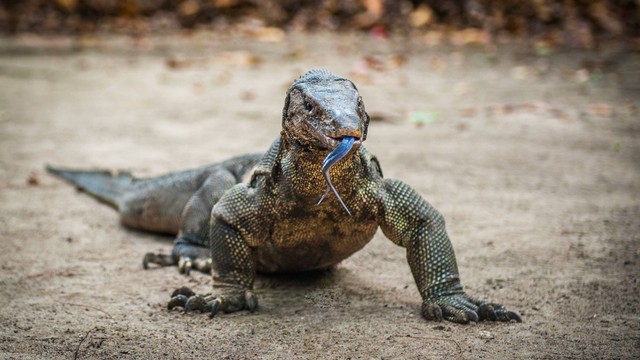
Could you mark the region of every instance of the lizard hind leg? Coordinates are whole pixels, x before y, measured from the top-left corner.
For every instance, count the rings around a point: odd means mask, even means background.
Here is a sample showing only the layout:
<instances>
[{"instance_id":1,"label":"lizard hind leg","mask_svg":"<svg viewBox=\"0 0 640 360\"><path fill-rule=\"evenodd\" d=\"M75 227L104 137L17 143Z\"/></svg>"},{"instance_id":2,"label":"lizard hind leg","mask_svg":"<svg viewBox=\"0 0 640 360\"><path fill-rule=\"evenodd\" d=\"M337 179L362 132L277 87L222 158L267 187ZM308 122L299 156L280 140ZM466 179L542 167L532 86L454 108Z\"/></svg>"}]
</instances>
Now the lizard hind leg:
<instances>
[{"instance_id":1,"label":"lizard hind leg","mask_svg":"<svg viewBox=\"0 0 640 360\"><path fill-rule=\"evenodd\" d=\"M202 185L195 191L181 211L178 235L171 255L148 253L143 257L143 266L146 270L151 263L161 266L178 266L178 271L182 274L189 275L192 269L207 273L211 273L211 251L209 245L208 235L210 226L210 215L213 207L224 193L236 183L235 176L221 167L212 171Z\"/></svg>"},{"instance_id":2,"label":"lizard hind leg","mask_svg":"<svg viewBox=\"0 0 640 360\"><path fill-rule=\"evenodd\" d=\"M143 258L142 264L144 269L149 269L151 263L162 267L178 265L178 271L183 274L189 275L192 269L205 273L211 273L211 257L209 249L200 245L185 243L179 238L176 242L170 255L148 252Z\"/></svg>"}]
</instances>

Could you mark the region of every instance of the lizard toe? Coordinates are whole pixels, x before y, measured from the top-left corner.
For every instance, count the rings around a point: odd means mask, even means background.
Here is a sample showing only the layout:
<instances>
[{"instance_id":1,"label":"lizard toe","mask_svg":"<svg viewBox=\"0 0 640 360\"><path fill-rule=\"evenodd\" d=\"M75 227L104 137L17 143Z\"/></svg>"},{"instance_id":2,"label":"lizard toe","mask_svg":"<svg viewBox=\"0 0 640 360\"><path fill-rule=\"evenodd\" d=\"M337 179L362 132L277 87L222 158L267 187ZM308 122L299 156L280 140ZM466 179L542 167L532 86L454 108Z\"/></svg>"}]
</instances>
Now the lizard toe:
<instances>
[{"instance_id":1,"label":"lizard toe","mask_svg":"<svg viewBox=\"0 0 640 360\"><path fill-rule=\"evenodd\" d=\"M254 293L250 290L245 292L245 308L251 312L253 312L257 309L258 305L257 299Z\"/></svg>"},{"instance_id":2,"label":"lizard toe","mask_svg":"<svg viewBox=\"0 0 640 360\"><path fill-rule=\"evenodd\" d=\"M522 322L522 319L518 312L507 310L504 306L500 304L488 303L484 303L478 306L478 314L481 320L495 321L508 322L513 320L517 322Z\"/></svg>"},{"instance_id":3,"label":"lizard toe","mask_svg":"<svg viewBox=\"0 0 640 360\"><path fill-rule=\"evenodd\" d=\"M441 321L444 319L443 315L442 310L439 305L433 303L423 302L422 309L422 313L424 317L428 320Z\"/></svg>"},{"instance_id":4,"label":"lizard toe","mask_svg":"<svg viewBox=\"0 0 640 360\"><path fill-rule=\"evenodd\" d=\"M459 309L451 305L443 305L443 314L445 319L449 321L458 323L465 324L469 323L470 319L468 315L468 311L463 309Z\"/></svg>"},{"instance_id":5,"label":"lizard toe","mask_svg":"<svg viewBox=\"0 0 640 360\"><path fill-rule=\"evenodd\" d=\"M211 304L210 307L210 311L209 318L213 318L218 313L221 302L219 299L214 299Z\"/></svg>"},{"instance_id":6,"label":"lizard toe","mask_svg":"<svg viewBox=\"0 0 640 360\"><path fill-rule=\"evenodd\" d=\"M182 307L184 308L189 298L187 296L180 294L177 295L172 297L170 301L168 302L167 306L168 310L172 310L176 307Z\"/></svg>"},{"instance_id":7,"label":"lizard toe","mask_svg":"<svg viewBox=\"0 0 640 360\"><path fill-rule=\"evenodd\" d=\"M422 312L424 317L429 320L440 320L444 319L454 322L464 324L471 322L477 322L482 320L508 322L512 320L519 322L523 321L517 312L508 310L502 304L491 303L471 297L462 292L431 297L429 301L424 301L422 307Z\"/></svg>"},{"instance_id":8,"label":"lizard toe","mask_svg":"<svg viewBox=\"0 0 640 360\"><path fill-rule=\"evenodd\" d=\"M181 256L178 262L178 269L179 273L189 276L191 271L193 267L193 263L190 257L185 256Z\"/></svg>"},{"instance_id":9,"label":"lizard toe","mask_svg":"<svg viewBox=\"0 0 640 360\"><path fill-rule=\"evenodd\" d=\"M175 265L174 258L170 255L147 252L143 258L142 263L143 269L148 270L150 264L155 264L161 267L171 266Z\"/></svg>"},{"instance_id":10,"label":"lizard toe","mask_svg":"<svg viewBox=\"0 0 640 360\"><path fill-rule=\"evenodd\" d=\"M189 287L182 287L177 289L172 293L171 298L167 306L169 310L178 307L183 307L185 312L192 312L209 313L210 319L220 312L229 313L244 310L254 312L258 306L258 300L252 290L236 289L219 294L195 294Z\"/></svg>"},{"instance_id":11,"label":"lizard toe","mask_svg":"<svg viewBox=\"0 0 640 360\"><path fill-rule=\"evenodd\" d=\"M196 296L191 296L186 302L184 306L184 311L186 312L190 312L196 310L202 313L207 312L209 311L210 307L207 301L203 296L199 295L194 295Z\"/></svg>"},{"instance_id":12,"label":"lizard toe","mask_svg":"<svg viewBox=\"0 0 640 360\"><path fill-rule=\"evenodd\" d=\"M183 295L187 297L188 298L193 296L197 294L188 287L184 286L174 290L171 296L172 298L178 295Z\"/></svg>"}]
</instances>

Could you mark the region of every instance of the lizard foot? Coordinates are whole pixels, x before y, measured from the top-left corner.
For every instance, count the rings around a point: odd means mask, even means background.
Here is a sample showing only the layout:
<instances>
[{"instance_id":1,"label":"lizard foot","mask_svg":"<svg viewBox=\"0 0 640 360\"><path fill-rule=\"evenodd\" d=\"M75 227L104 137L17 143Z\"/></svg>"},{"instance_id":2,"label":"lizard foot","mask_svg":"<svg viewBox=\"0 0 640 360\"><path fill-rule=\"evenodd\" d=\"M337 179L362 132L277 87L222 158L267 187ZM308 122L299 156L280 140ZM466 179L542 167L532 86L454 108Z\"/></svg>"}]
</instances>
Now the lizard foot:
<instances>
[{"instance_id":1,"label":"lizard foot","mask_svg":"<svg viewBox=\"0 0 640 360\"><path fill-rule=\"evenodd\" d=\"M522 322L521 316L515 311L507 310L503 305L495 303L489 303L485 301L474 298L464 293L456 293L454 294L442 295L429 300L425 300L422 305L422 314L426 319L440 321L444 319L458 323L467 323L471 321L476 322L482 320L507 322L514 320L517 322Z\"/></svg>"},{"instance_id":2,"label":"lizard foot","mask_svg":"<svg viewBox=\"0 0 640 360\"><path fill-rule=\"evenodd\" d=\"M144 269L149 269L149 264L155 264L162 267L177 265L179 273L186 275L189 275L192 269L205 273L210 273L211 269L211 259L209 255L209 249L200 246L182 243L176 243L171 255L154 253L148 252L144 257L142 263Z\"/></svg>"},{"instance_id":3,"label":"lizard foot","mask_svg":"<svg viewBox=\"0 0 640 360\"><path fill-rule=\"evenodd\" d=\"M187 287L181 287L173 292L167 307L171 310L176 307L183 307L185 312L198 311L202 313L209 313L210 318L214 317L219 311L229 313L244 310L248 310L253 313L258 305L257 299L252 290L246 289L239 289L227 290L223 293L219 294L197 294Z\"/></svg>"}]
</instances>

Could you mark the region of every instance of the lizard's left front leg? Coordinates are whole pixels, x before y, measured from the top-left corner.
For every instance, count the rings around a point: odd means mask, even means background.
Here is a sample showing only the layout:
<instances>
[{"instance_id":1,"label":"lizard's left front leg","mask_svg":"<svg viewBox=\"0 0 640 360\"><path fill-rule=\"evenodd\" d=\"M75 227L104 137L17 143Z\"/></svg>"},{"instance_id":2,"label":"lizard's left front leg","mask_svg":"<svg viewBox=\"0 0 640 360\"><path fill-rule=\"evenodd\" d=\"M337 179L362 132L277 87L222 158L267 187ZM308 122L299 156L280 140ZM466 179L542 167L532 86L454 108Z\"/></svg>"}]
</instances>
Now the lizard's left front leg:
<instances>
[{"instance_id":1,"label":"lizard's left front leg","mask_svg":"<svg viewBox=\"0 0 640 360\"><path fill-rule=\"evenodd\" d=\"M501 321L521 321L520 315L516 312L507 310L503 305L483 301L466 294L460 282L454 251L445 229L444 218L414 190L406 184L396 180L385 180L382 202L382 214L379 222L383 231L393 242L406 248L408 262L423 300L422 313L425 318L441 321L443 319L460 323L482 320Z\"/></svg>"},{"instance_id":2,"label":"lizard's left front leg","mask_svg":"<svg viewBox=\"0 0 640 360\"><path fill-rule=\"evenodd\" d=\"M253 312L257 307L257 300L252 290L256 272L256 260L249 243L256 238L253 235L260 219L256 214L254 204L248 193L250 192L245 184L238 184L226 193L214 209L212 213L209 238L211 249L211 266L213 282L213 292L205 295L197 295L189 289L184 287L175 291L168 305L169 310L179 305L184 307L185 311L197 310L201 312L209 312L212 317L219 311L228 312L233 312L245 309Z\"/></svg>"},{"instance_id":3,"label":"lizard's left front leg","mask_svg":"<svg viewBox=\"0 0 640 360\"><path fill-rule=\"evenodd\" d=\"M233 312L245 309L253 312L257 307L257 300L252 289L256 271L256 265L252 251L235 229L224 223L214 223L212 227L212 236L211 234L213 292L199 296L186 287L178 289L172 294L172 298L168 305L169 309L179 306L184 307L186 312L197 310L201 312L209 312L212 317L219 311L228 312Z\"/></svg>"}]
</instances>

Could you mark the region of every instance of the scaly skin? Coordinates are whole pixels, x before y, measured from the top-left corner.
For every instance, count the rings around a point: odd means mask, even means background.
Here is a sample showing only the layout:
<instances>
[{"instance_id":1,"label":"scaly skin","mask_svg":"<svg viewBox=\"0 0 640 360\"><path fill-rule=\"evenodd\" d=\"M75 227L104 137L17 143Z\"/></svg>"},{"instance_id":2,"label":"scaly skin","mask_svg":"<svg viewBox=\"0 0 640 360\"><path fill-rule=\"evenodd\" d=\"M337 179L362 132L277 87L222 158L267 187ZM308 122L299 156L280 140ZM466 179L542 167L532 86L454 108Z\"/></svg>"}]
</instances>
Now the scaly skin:
<instances>
[{"instance_id":1,"label":"scaly skin","mask_svg":"<svg viewBox=\"0 0 640 360\"><path fill-rule=\"evenodd\" d=\"M237 158L245 163L234 176L219 168L202 176L203 180L192 186L193 194L181 214L181 228L172 257L150 254L145 257L145 267L150 263L165 265L178 263L181 269L188 272L191 267L212 272L213 290L211 294L197 295L187 288L175 290L168 308L183 306L186 311L197 310L215 315L219 311L230 312L246 309L254 312L258 303L252 288L256 273L305 271L330 268L366 245L373 237L379 226L390 240L406 249L407 259L423 301L422 312L427 319L448 320L460 323L482 320L522 321L517 312L507 310L501 305L479 300L466 294L460 283L454 252L446 232L443 217L414 190L400 181L384 178L377 160L361 144L366 138L369 119L359 94L352 82L323 70L312 70L295 81L287 93L282 122L282 132L259 162L255 163L254 158ZM356 141L351 151L329 170L334 187L352 214L348 215L335 196L329 195L318 205L326 185L321 168L323 161L344 137L354 137ZM126 215L141 210L140 205L132 211L122 211L124 224L141 227ZM202 252L202 244L211 248L210 260ZM237 182L239 175L251 174L248 182ZM165 197L172 192L163 187ZM204 221L212 207L209 222Z\"/></svg>"}]
</instances>

